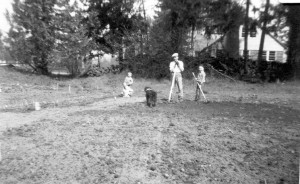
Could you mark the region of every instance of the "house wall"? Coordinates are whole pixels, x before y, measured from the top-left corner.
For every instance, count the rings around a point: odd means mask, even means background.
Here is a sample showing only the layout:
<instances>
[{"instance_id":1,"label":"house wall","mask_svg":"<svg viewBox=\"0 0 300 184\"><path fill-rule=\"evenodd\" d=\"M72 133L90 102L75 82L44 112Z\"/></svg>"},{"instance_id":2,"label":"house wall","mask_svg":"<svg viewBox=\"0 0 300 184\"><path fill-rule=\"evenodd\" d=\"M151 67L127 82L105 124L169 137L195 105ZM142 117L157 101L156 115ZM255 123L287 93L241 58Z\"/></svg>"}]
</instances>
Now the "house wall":
<instances>
[{"instance_id":1,"label":"house wall","mask_svg":"<svg viewBox=\"0 0 300 184\"><path fill-rule=\"evenodd\" d=\"M264 44L263 51L265 51L265 59L268 61L275 61L285 63L287 57L285 53L286 52L285 48L272 37L270 35L266 34L265 35L265 39ZM252 59L256 60L258 56L258 53L260 42L262 31L259 27L255 30L257 31L255 37L251 37L249 32L248 38L248 42L249 58ZM244 37L242 36L243 32L243 26L240 26L239 33L239 48L240 48L239 52L241 56L243 56L244 44ZM271 55L275 55L275 59L273 60Z\"/></svg>"},{"instance_id":2,"label":"house wall","mask_svg":"<svg viewBox=\"0 0 300 184\"><path fill-rule=\"evenodd\" d=\"M112 65L119 65L118 59L117 56L110 54L105 54L99 58L99 59L98 61L98 57L94 57L92 60L92 65L98 65L100 61L100 66L104 68L110 67Z\"/></svg>"},{"instance_id":3,"label":"house wall","mask_svg":"<svg viewBox=\"0 0 300 184\"><path fill-rule=\"evenodd\" d=\"M218 39L220 38L220 35L216 34L211 35L211 38L206 38L208 37L204 36L204 32L200 30L201 31L195 31L194 40L194 52L196 53L202 50L207 47L213 43Z\"/></svg>"}]
</instances>

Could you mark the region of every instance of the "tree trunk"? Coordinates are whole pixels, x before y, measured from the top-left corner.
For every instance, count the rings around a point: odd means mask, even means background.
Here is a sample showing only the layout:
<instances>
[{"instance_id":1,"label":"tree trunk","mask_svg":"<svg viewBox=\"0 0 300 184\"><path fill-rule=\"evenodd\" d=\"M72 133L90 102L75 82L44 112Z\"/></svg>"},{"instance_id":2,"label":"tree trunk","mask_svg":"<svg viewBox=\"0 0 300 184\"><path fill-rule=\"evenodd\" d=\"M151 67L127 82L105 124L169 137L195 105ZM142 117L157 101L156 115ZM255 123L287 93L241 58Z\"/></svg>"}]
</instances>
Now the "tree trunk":
<instances>
[{"instance_id":1,"label":"tree trunk","mask_svg":"<svg viewBox=\"0 0 300 184\"><path fill-rule=\"evenodd\" d=\"M260 64L262 60L262 56L263 52L264 42L266 30L268 12L270 0L267 0L266 3L264 14L263 17L264 15L263 23L262 32L261 36L259 49L257 62L256 65L256 66L260 66L258 65Z\"/></svg>"},{"instance_id":2,"label":"tree trunk","mask_svg":"<svg viewBox=\"0 0 300 184\"><path fill-rule=\"evenodd\" d=\"M247 70L248 53L248 38L249 22L249 10L250 0L247 0L246 7L246 14L244 26L245 31L244 44L244 56L245 64L244 62L245 66L244 64L245 69L244 67L246 73L249 73L247 72L248 68Z\"/></svg>"},{"instance_id":3,"label":"tree trunk","mask_svg":"<svg viewBox=\"0 0 300 184\"><path fill-rule=\"evenodd\" d=\"M142 0L143 6L143 11L145 22L147 22L146 13L145 7L145 3L144 0ZM149 41L148 30L148 25L146 25L146 44L147 46Z\"/></svg>"},{"instance_id":4,"label":"tree trunk","mask_svg":"<svg viewBox=\"0 0 300 184\"><path fill-rule=\"evenodd\" d=\"M227 54L229 58L238 59L239 57L239 26L233 28L227 32L225 37L224 40L224 47Z\"/></svg>"},{"instance_id":5,"label":"tree trunk","mask_svg":"<svg viewBox=\"0 0 300 184\"><path fill-rule=\"evenodd\" d=\"M267 15L268 17L268 12L270 1L271 0L267 0L266 3L265 9L263 17L263 21L262 32L260 42L258 54L258 57L256 63L257 70L260 75L260 78L263 80L265 80L265 76L266 77L264 72L266 69L266 65L263 65L262 62L262 57L264 45L265 36L266 32L267 20L268 20Z\"/></svg>"},{"instance_id":6,"label":"tree trunk","mask_svg":"<svg viewBox=\"0 0 300 184\"><path fill-rule=\"evenodd\" d=\"M294 5L289 5L289 10L287 20L289 24L290 29L289 34L288 50L287 71L294 79L299 79L300 77L300 6L298 3L297 5L293 4Z\"/></svg>"},{"instance_id":7,"label":"tree trunk","mask_svg":"<svg viewBox=\"0 0 300 184\"><path fill-rule=\"evenodd\" d=\"M143 43L143 34L141 30L140 35L140 54L144 55L143 54L144 52Z\"/></svg>"},{"instance_id":8,"label":"tree trunk","mask_svg":"<svg viewBox=\"0 0 300 184\"><path fill-rule=\"evenodd\" d=\"M195 26L193 23L192 27L191 40L191 53L193 57L195 55L194 48L194 36Z\"/></svg>"}]
</instances>

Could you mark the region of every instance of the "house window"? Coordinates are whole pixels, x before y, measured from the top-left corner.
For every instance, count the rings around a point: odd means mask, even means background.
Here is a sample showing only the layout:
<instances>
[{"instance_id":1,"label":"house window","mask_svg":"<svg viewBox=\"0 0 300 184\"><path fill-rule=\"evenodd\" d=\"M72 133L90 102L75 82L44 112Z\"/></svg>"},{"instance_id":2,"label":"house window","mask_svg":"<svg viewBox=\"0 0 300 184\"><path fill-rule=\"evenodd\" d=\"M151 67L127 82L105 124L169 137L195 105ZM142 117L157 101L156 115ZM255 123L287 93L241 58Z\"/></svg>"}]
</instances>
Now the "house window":
<instances>
[{"instance_id":1,"label":"house window","mask_svg":"<svg viewBox=\"0 0 300 184\"><path fill-rule=\"evenodd\" d=\"M273 51L269 51L269 61L275 61L275 53L277 52Z\"/></svg>"},{"instance_id":2,"label":"house window","mask_svg":"<svg viewBox=\"0 0 300 184\"><path fill-rule=\"evenodd\" d=\"M256 37L256 33L258 32L254 31L250 31L250 37Z\"/></svg>"},{"instance_id":3,"label":"house window","mask_svg":"<svg viewBox=\"0 0 300 184\"><path fill-rule=\"evenodd\" d=\"M266 51L263 51L262 54L262 60L266 61L266 57L267 59L266 54L267 54Z\"/></svg>"},{"instance_id":4,"label":"house window","mask_svg":"<svg viewBox=\"0 0 300 184\"><path fill-rule=\"evenodd\" d=\"M250 37L256 37L257 31L255 30L248 30L248 34L250 34ZM242 31L242 37L245 37L245 29L243 26Z\"/></svg>"},{"instance_id":5,"label":"house window","mask_svg":"<svg viewBox=\"0 0 300 184\"><path fill-rule=\"evenodd\" d=\"M280 62L283 62L283 51L277 51L276 54L276 60Z\"/></svg>"},{"instance_id":6,"label":"house window","mask_svg":"<svg viewBox=\"0 0 300 184\"><path fill-rule=\"evenodd\" d=\"M246 28L242 27L242 37L245 37L245 29Z\"/></svg>"}]
</instances>

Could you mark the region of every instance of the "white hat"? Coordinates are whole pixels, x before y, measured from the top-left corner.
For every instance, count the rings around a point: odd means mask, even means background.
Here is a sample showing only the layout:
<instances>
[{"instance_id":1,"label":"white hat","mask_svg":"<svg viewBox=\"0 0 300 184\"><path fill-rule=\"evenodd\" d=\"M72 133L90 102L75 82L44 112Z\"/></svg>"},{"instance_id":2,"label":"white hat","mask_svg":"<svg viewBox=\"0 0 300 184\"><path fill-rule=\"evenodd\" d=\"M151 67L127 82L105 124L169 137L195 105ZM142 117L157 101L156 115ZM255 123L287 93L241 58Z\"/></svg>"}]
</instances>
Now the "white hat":
<instances>
[{"instance_id":1,"label":"white hat","mask_svg":"<svg viewBox=\"0 0 300 184\"><path fill-rule=\"evenodd\" d=\"M175 53L171 56L174 57L178 57L178 53Z\"/></svg>"}]
</instances>

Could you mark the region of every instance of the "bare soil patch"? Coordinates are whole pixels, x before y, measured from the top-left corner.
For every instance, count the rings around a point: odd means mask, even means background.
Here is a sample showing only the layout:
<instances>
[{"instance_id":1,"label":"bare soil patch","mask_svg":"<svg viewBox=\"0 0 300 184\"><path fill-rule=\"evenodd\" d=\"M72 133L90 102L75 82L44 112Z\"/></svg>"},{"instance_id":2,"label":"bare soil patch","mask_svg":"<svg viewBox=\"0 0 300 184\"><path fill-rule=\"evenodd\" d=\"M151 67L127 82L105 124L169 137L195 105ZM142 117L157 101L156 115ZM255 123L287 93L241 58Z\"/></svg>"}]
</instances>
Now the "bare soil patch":
<instances>
[{"instance_id":1,"label":"bare soil patch","mask_svg":"<svg viewBox=\"0 0 300 184\"><path fill-rule=\"evenodd\" d=\"M165 82L137 80L135 88L136 92L134 98L120 98L114 99L115 94L108 93L114 88L109 86L101 90L88 87L81 91L79 84L72 81L65 81L66 84L73 82L78 86L78 92L70 93L66 92L68 85L61 91L38 89L29 89L28 93L15 91L5 92L5 97L1 96L0 100L8 105L17 96L46 100L50 101L55 96L59 103L46 105L40 111L26 110L26 105L20 106L18 110L14 108L2 108L0 112L0 122L2 134L0 138L2 159L0 163L0 182L5 183L132 183L139 184L198 183L252 183L298 183L299 179L300 115L299 102L295 95L297 91L293 90L289 92L290 87L280 88L275 92L264 86L252 86L228 83L226 87L219 84L215 86L211 85L206 87L207 95L211 102L207 104L194 102L192 92L195 86L185 83L186 92L185 101L181 103L166 103L165 98L168 93ZM144 94L140 90L146 85L151 86L159 92L159 102L157 108L148 108L145 104ZM49 80L49 86L53 85L56 81ZM112 84L106 80L101 81L106 84ZM37 96L29 96L31 91Z\"/></svg>"}]
</instances>

